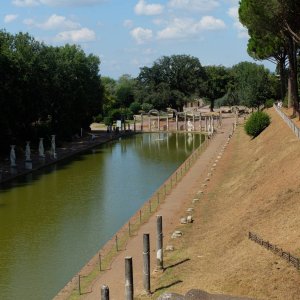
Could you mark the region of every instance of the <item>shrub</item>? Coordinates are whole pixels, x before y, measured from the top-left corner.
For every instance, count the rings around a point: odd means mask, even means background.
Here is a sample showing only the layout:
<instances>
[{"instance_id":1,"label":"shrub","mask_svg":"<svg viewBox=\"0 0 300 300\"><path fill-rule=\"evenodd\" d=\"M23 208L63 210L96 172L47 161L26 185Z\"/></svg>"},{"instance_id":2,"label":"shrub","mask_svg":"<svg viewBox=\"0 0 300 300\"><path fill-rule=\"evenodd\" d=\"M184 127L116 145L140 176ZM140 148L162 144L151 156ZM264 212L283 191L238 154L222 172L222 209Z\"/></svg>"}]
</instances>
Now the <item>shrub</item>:
<instances>
[{"instance_id":1,"label":"shrub","mask_svg":"<svg viewBox=\"0 0 300 300\"><path fill-rule=\"evenodd\" d=\"M253 137L254 138L260 134L265 128L269 126L270 122L270 118L268 114L267 114L263 112L259 111L252 114L247 121L244 127L245 130L248 135Z\"/></svg>"},{"instance_id":2,"label":"shrub","mask_svg":"<svg viewBox=\"0 0 300 300\"><path fill-rule=\"evenodd\" d=\"M265 108L269 108L273 107L274 101L274 99L267 99L265 102Z\"/></svg>"}]
</instances>

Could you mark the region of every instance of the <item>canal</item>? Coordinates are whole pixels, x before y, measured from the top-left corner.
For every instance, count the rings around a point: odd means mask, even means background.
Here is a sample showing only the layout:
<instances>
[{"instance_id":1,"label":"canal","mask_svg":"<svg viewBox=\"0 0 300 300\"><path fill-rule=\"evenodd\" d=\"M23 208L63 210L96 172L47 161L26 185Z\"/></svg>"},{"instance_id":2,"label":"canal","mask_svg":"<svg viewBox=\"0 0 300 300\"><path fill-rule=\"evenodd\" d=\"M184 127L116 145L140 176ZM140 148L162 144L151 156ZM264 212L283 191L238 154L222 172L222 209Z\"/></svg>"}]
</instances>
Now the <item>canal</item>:
<instances>
[{"instance_id":1,"label":"canal","mask_svg":"<svg viewBox=\"0 0 300 300\"><path fill-rule=\"evenodd\" d=\"M52 299L57 293L142 205L158 188L200 144L201 135L178 133L152 133L132 136L102 145L70 160L56 164L5 185L0 190L0 300L35 300Z\"/></svg>"}]
</instances>

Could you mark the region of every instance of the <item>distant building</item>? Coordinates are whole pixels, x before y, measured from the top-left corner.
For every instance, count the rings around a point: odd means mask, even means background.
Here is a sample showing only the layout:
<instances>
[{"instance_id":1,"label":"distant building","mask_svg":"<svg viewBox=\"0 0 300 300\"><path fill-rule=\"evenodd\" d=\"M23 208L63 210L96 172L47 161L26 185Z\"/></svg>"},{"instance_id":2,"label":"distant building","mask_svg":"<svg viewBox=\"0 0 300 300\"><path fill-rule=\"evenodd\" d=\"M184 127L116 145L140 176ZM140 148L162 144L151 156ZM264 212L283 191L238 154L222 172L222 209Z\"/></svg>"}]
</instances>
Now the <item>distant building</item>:
<instances>
[{"instance_id":1,"label":"distant building","mask_svg":"<svg viewBox=\"0 0 300 300\"><path fill-rule=\"evenodd\" d=\"M183 111L197 111L197 110L205 105L204 100L200 98L198 98L194 100L186 103L183 107Z\"/></svg>"}]
</instances>

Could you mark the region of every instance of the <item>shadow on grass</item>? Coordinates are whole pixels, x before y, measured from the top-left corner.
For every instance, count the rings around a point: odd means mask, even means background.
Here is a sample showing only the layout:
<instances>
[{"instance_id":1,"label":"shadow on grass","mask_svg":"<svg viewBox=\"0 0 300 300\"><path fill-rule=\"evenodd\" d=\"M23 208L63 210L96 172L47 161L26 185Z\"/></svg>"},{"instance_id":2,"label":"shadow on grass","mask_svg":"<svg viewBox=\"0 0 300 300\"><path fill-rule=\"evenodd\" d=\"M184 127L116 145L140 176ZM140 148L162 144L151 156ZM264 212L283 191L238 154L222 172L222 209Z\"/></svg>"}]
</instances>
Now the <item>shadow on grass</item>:
<instances>
[{"instance_id":1,"label":"shadow on grass","mask_svg":"<svg viewBox=\"0 0 300 300\"><path fill-rule=\"evenodd\" d=\"M164 270L165 270L175 267L188 261L190 261L190 259L188 258L185 259L172 265L165 267Z\"/></svg>"},{"instance_id":2,"label":"shadow on grass","mask_svg":"<svg viewBox=\"0 0 300 300\"><path fill-rule=\"evenodd\" d=\"M156 289L155 289L153 293L155 293L155 292L169 288L175 285L183 282L182 280L178 280L173 282L168 285L163 286Z\"/></svg>"}]
</instances>

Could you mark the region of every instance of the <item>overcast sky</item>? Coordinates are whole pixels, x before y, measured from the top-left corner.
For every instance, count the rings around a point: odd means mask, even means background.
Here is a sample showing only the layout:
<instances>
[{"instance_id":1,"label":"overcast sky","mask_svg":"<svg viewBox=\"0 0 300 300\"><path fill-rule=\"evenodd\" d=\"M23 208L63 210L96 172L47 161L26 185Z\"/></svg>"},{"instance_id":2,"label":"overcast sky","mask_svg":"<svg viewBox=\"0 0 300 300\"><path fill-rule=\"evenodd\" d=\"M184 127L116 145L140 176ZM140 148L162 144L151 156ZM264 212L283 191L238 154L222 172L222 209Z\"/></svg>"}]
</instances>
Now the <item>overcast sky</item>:
<instances>
[{"instance_id":1,"label":"overcast sky","mask_svg":"<svg viewBox=\"0 0 300 300\"><path fill-rule=\"evenodd\" d=\"M138 75L140 67L149 66L157 59L165 55L184 54L198 57L202 65L218 65L231 66L242 61L253 61L246 52L248 37L247 32L238 21L238 0L0 0L0 27L11 33L28 32L37 39L51 45L61 45L68 43L80 45L86 53L92 53L100 57L101 61L100 71L101 75L112 77L116 79L123 74ZM269 69L274 70L274 65L264 63Z\"/></svg>"}]
</instances>

